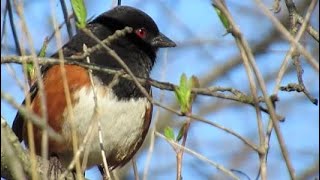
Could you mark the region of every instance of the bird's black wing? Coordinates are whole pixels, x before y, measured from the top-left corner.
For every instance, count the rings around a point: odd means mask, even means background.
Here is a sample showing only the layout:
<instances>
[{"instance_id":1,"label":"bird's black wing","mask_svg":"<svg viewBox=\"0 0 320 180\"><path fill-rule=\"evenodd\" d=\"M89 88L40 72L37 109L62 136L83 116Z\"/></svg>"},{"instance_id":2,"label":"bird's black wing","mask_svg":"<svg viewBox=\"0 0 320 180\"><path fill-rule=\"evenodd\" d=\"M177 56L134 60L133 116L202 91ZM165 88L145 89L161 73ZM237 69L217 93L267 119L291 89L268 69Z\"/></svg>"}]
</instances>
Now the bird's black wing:
<instances>
[{"instance_id":1,"label":"bird's black wing","mask_svg":"<svg viewBox=\"0 0 320 180\"><path fill-rule=\"evenodd\" d=\"M97 44L93 39L81 31L73 37L72 37L70 41L65 44L62 48L63 54L66 62L70 56L84 52L83 51L83 44L86 44L89 48ZM99 22L87 24L87 28L91 30L98 38L102 40L114 33L105 27ZM12 129L18 138L20 142L23 140L23 134L24 118L22 114L18 112L13 122ZM30 97L30 101L32 102L36 96L38 92L38 84L35 80L29 91ZM95 63L96 60L101 60L98 58L102 58L109 59L104 52L102 57L98 52L93 54L92 63ZM41 71L42 77L45 77L46 72L54 65L46 64L41 67ZM113 60L107 62L109 67L114 67L119 65L113 64ZM54 58L59 58L59 51L50 56ZM107 77L109 78L104 79L105 83L111 81L113 76ZM26 100L22 101L22 106L26 105ZM84 60L79 60L82 61Z\"/></svg>"},{"instance_id":2,"label":"bird's black wing","mask_svg":"<svg viewBox=\"0 0 320 180\"><path fill-rule=\"evenodd\" d=\"M84 42L88 39L87 38L83 38L83 34L79 33L80 34L75 35L69 42L62 47L64 57L69 57L73 55L74 54L81 52L80 50L80 46L82 46L80 41ZM23 115L19 112L17 112L16 116L13 122L12 129L18 138L20 142L23 140L23 133L24 119ZM29 91L30 97L30 101L32 102L36 96L38 92L38 83L35 81L32 85ZM42 65L40 70L41 72L42 77L44 77L46 72L54 65L46 64ZM57 51L56 53L51 56L51 57L56 58L60 57L59 56ZM26 102L26 100L24 100L21 106L25 106Z\"/></svg>"}]
</instances>

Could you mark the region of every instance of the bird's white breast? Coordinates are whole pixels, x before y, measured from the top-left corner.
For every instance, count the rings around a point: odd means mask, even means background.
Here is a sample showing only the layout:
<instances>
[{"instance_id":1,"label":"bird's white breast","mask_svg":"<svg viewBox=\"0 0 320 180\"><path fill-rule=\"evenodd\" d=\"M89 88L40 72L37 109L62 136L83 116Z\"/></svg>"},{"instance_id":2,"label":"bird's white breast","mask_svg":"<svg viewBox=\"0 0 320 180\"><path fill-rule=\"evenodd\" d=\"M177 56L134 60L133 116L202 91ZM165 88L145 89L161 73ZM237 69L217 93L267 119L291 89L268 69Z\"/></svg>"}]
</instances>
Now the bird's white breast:
<instances>
[{"instance_id":1,"label":"bird's white breast","mask_svg":"<svg viewBox=\"0 0 320 180\"><path fill-rule=\"evenodd\" d=\"M146 108L149 108L150 104L146 98L142 98L129 100L124 100L120 101L109 89L97 87L97 104L98 110L94 117L95 107L94 94L91 87L89 88L81 88L74 96L77 101L73 109L74 127L80 143L81 144L88 131L90 131L91 123L100 121L104 150L107 156L116 150L121 154L125 155L128 150L141 138L143 125L144 125L144 117L146 112ZM101 152L97 128L96 128L93 135L91 143L86 146L89 147L88 161L87 168L102 163ZM71 120L66 120L63 126L62 132L65 137L71 137ZM65 112L65 118L71 118L70 113ZM65 154L62 156L70 156L69 154ZM70 138L69 142L71 142Z\"/></svg>"}]
</instances>

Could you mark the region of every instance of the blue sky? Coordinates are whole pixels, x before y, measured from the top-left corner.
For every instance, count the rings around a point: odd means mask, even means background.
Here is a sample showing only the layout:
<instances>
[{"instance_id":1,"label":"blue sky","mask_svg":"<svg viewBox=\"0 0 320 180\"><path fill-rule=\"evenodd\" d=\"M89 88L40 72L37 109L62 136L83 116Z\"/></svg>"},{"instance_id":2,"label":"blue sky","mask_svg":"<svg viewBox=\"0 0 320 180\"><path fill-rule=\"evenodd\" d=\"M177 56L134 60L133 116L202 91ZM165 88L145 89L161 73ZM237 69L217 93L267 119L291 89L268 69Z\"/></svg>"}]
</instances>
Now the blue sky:
<instances>
[{"instance_id":1,"label":"blue sky","mask_svg":"<svg viewBox=\"0 0 320 180\"><path fill-rule=\"evenodd\" d=\"M178 48L159 51L157 63L152 72L152 78L178 84L181 73L186 73L189 77L193 74L204 79L211 71L216 71L215 67L225 63L239 52L231 35L223 36L225 31L208 0L196 1L170 1L166 0L158 1L127 1L123 0L123 5L131 5L144 11L152 17L158 25L159 30L178 43ZM294 93L280 92L277 112L286 117L286 122L280 125L292 162L297 174L301 173L309 165L319 158L319 107L312 104L301 93ZM220 130L195 121L191 126L187 146L228 168L234 168L231 159L240 151L239 147L243 147L242 142ZM201 109L215 103L227 104L225 108L206 113L204 117L234 130L257 144L258 138L255 112L253 108L239 103L227 105L231 101L208 97L199 97L194 106L194 113L201 112ZM252 46L260 41L270 33L272 25L268 19L259 13L259 9L255 6L253 1L238 1L232 0L227 3L232 14L243 34ZM59 1L29 1L24 8L26 20L33 40L35 49L39 50L45 37L52 33L50 18L52 6L59 22L63 20ZM160 172L153 174L149 174L149 179L175 179L175 153L163 139L156 139L155 148L151 163L151 172ZM289 46L287 42L280 38L277 42L266 48L265 52L256 57L259 69L265 77L273 72L277 72L284 58ZM221 174L217 169L189 155L185 155L183 170L183 179L206 179L206 175ZM274 133L271 140L271 146L268 163L269 172L268 177L272 179L289 179L288 174ZM233 87L248 93L249 87L244 67L241 65L209 84L211 86ZM1 64L1 88L3 92L11 93L19 103L24 99L24 95L10 75L5 66ZM310 90L312 95L319 99L319 75L303 60L305 86ZM96 1L86 1L88 17L95 17L112 7L112 1ZM247 161L243 166L235 168L248 174L251 179L255 178L259 161L256 153L251 152L243 161ZM10 125L17 111L1 99L1 115L7 119ZM169 104L175 101L172 92L163 92L154 88L154 98L158 100L161 93L165 93L164 103ZM298 81L294 72L288 72L281 84L285 84ZM146 152L142 151L138 159L138 168L141 174L145 164ZM319 49L319 44L310 42L310 38L307 34L304 38L308 50ZM11 34L7 33L2 43L12 47ZM272 93L275 83L274 78L266 84L268 93ZM94 179L98 173L95 169L87 173L88 179ZM49 44L48 54L53 53L57 48L55 42ZM199 39L206 42L199 45L187 45L187 43ZM2 46L1 56L15 53ZM19 65L13 65L18 77L22 78L22 73ZM319 23L317 18L312 18L311 23L317 28ZM172 122L183 121L182 117L173 116ZM277 16L287 15L285 6L282 6L282 11ZM263 119L265 126L268 121L268 117L264 115ZM63 27L62 32L67 42L66 31ZM313 15L315 17L319 14L318 9ZM272 7L272 2L268 2L267 6ZM3 17L3 10L0 16ZM1 1L2 6L5 1Z\"/></svg>"}]
</instances>

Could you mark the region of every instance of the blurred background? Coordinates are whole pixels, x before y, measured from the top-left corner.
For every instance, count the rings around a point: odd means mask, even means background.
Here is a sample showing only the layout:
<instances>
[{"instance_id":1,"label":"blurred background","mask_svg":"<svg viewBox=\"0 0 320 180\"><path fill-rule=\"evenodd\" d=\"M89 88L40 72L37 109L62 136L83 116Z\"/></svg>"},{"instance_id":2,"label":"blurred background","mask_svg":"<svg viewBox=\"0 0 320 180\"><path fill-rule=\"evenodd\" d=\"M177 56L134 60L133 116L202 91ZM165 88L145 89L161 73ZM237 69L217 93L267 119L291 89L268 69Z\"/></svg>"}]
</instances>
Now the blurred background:
<instances>
[{"instance_id":1,"label":"blurred background","mask_svg":"<svg viewBox=\"0 0 320 180\"><path fill-rule=\"evenodd\" d=\"M151 78L158 80L178 84L182 72L189 76L194 75L199 78L201 87L219 86L235 88L250 95L248 79L234 39L231 35L223 35L227 32L220 21L209 0L194 1L146 0L123 0L121 4L132 6L142 10L153 18L162 32L177 43L177 48L163 49L158 54L157 63L152 72ZM303 93L280 91L278 95L280 100L277 104L277 113L285 117L286 121L280 124L281 131L288 149L290 159L297 175L305 178L319 177L319 107L311 103ZM275 80L290 45L266 16L262 14L255 1L247 1L227 0L226 4L237 24L254 53L255 59L266 83L268 92L270 96L275 87ZM213 161L229 169L235 169L242 172L252 179L256 178L259 168L259 158L258 154L233 136L214 127L197 121L193 121L188 136L186 146ZM187 119L157 107L154 110L152 127L146 140L136 157L139 174L141 179L144 175L149 179L176 179L176 159L174 150L165 140L158 137L150 136L155 131L163 133L164 128L168 126L173 127L177 135L182 123ZM259 140L255 109L251 106L229 100L205 96L198 96L193 106L193 113L233 130L258 145ZM23 2L24 15L30 32L35 50L39 52L45 38L53 34L52 18L53 14L60 25L64 20L60 2L56 0L46 1L28 0ZM197 179L229 179L223 173L207 163L185 152L183 160L182 175L184 180ZM19 104L25 99L23 91L17 84L16 77L22 81L24 79L21 66L16 64L1 64L1 91L12 95ZM267 165L268 179L290 179L276 136L272 133ZM1 56L17 55L8 16L4 17L6 1L1 1ZM319 74L300 56L301 61L304 71L303 78L306 87L315 98L319 99ZM116 1L86 0L88 18L93 18L115 6ZM168 106L179 110L173 91L160 90L153 87L154 98ZM302 37L301 43L315 58L319 59L319 43L312 38L309 34L305 33ZM12 107L7 102L1 99L1 114L11 126L17 110ZM281 85L298 82L294 66L290 63ZM132 164L128 163L126 167L116 170L120 179L134 179ZM284 1L280 1L281 12L274 14L288 29L288 11ZM296 0L295 4L303 18L311 1L307 0ZM310 24L319 32L319 3L311 16ZM17 33L21 44L30 53L30 48L18 25ZM101 176L98 169L94 168L86 172L87 179L96 179ZM55 38L49 43L47 53L48 57L58 49ZM61 30L63 42L67 42L69 38L65 24ZM264 130L269 122L268 115L263 113ZM273 1L263 1L267 7L272 8ZM72 9L69 1L65 1L70 15ZM16 22L20 22L14 9L13 14ZM237 173L240 179L248 179L245 175Z\"/></svg>"}]
</instances>

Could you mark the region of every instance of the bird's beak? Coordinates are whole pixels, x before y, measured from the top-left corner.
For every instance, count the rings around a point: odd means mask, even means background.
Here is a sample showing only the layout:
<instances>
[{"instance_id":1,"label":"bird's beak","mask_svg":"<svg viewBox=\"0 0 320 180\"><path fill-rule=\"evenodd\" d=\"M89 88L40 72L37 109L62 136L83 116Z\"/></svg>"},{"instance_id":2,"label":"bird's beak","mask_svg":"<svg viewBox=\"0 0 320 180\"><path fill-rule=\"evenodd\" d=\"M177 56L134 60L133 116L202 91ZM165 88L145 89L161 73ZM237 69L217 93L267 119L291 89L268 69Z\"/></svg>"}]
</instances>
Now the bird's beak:
<instances>
[{"instance_id":1,"label":"bird's beak","mask_svg":"<svg viewBox=\"0 0 320 180\"><path fill-rule=\"evenodd\" d=\"M176 45L176 43L164 35L165 34L159 33L159 35L152 39L151 45L154 47L158 48L169 47L175 47Z\"/></svg>"}]
</instances>

